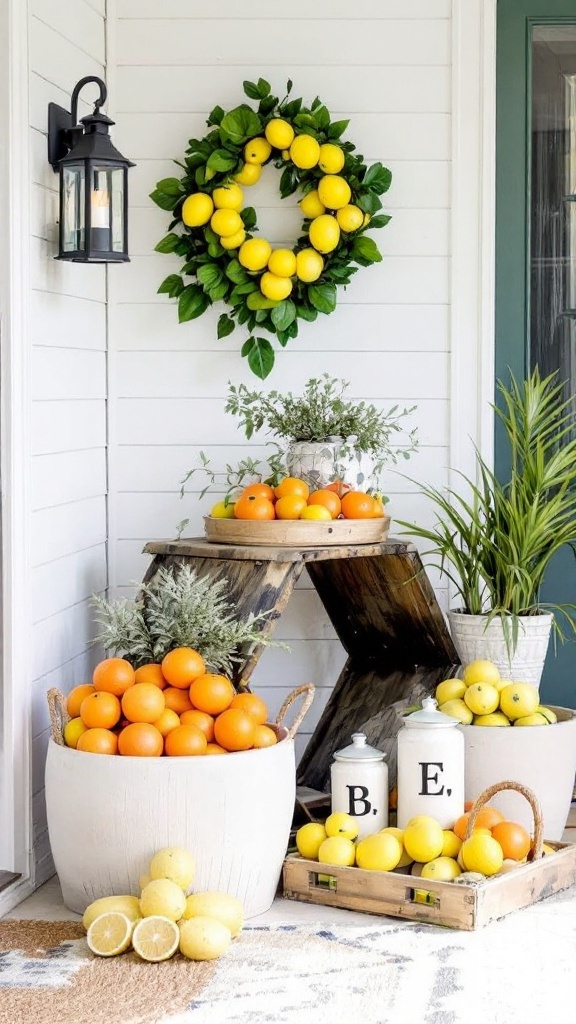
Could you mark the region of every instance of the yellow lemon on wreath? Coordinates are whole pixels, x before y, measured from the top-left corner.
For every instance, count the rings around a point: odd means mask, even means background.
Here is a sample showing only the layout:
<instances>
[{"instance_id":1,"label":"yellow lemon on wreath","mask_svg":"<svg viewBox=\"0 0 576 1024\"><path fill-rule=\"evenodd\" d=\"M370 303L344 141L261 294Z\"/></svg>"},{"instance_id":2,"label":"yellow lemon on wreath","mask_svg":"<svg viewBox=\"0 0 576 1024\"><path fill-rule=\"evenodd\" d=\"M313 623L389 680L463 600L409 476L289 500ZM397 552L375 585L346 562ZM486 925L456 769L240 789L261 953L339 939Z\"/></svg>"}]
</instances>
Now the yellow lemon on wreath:
<instances>
[{"instance_id":1,"label":"yellow lemon on wreath","mask_svg":"<svg viewBox=\"0 0 576 1024\"><path fill-rule=\"evenodd\" d=\"M328 509L324 505L314 504L305 506L300 515L300 519L305 520L313 520L332 521L332 516Z\"/></svg>"},{"instance_id":2,"label":"yellow lemon on wreath","mask_svg":"<svg viewBox=\"0 0 576 1024\"><path fill-rule=\"evenodd\" d=\"M233 183L215 188L212 194L212 198L214 205L217 209L225 209L240 210L243 204L244 198L243 192L238 183Z\"/></svg>"},{"instance_id":3,"label":"yellow lemon on wreath","mask_svg":"<svg viewBox=\"0 0 576 1024\"><path fill-rule=\"evenodd\" d=\"M356 852L356 848L353 841L342 836L332 836L324 840L320 846L318 852L318 862L339 866L350 866L354 865Z\"/></svg>"},{"instance_id":4,"label":"yellow lemon on wreath","mask_svg":"<svg viewBox=\"0 0 576 1024\"><path fill-rule=\"evenodd\" d=\"M187 227L195 227L204 225L209 221L213 213L214 205L211 197L205 193L200 192L188 196L183 204L181 214L183 222Z\"/></svg>"},{"instance_id":5,"label":"yellow lemon on wreath","mask_svg":"<svg viewBox=\"0 0 576 1024\"><path fill-rule=\"evenodd\" d=\"M213 518L224 518L229 519L234 518L234 502L227 503L222 500L215 504L210 511L210 516Z\"/></svg>"},{"instance_id":6,"label":"yellow lemon on wreath","mask_svg":"<svg viewBox=\"0 0 576 1024\"><path fill-rule=\"evenodd\" d=\"M326 208L336 210L344 207L349 204L351 196L351 190L347 181L342 177L338 175L326 175L320 179L318 186L318 194L320 201Z\"/></svg>"},{"instance_id":7,"label":"yellow lemon on wreath","mask_svg":"<svg viewBox=\"0 0 576 1024\"><path fill-rule=\"evenodd\" d=\"M306 283L310 283L315 281L321 276L324 266L324 261L321 255L314 249L309 248L299 251L296 255L296 275L298 279Z\"/></svg>"},{"instance_id":8,"label":"yellow lemon on wreath","mask_svg":"<svg viewBox=\"0 0 576 1024\"><path fill-rule=\"evenodd\" d=\"M313 189L305 195L299 203L300 208L305 217L312 219L325 213L325 207L321 202L318 196L318 189Z\"/></svg>"},{"instance_id":9,"label":"yellow lemon on wreath","mask_svg":"<svg viewBox=\"0 0 576 1024\"><path fill-rule=\"evenodd\" d=\"M340 238L340 228L335 217L331 215L326 214L315 218L310 224L309 233L310 242L315 249L321 253L328 253L334 250L338 245Z\"/></svg>"},{"instance_id":10,"label":"yellow lemon on wreath","mask_svg":"<svg viewBox=\"0 0 576 1024\"><path fill-rule=\"evenodd\" d=\"M237 211L229 209L219 209L215 211L210 220L210 225L212 229L217 235L225 237L235 235L244 228L243 223L241 218Z\"/></svg>"},{"instance_id":11,"label":"yellow lemon on wreath","mask_svg":"<svg viewBox=\"0 0 576 1024\"><path fill-rule=\"evenodd\" d=\"M272 146L281 150L289 148L294 138L294 130L288 122L280 118L274 118L266 125L265 132L265 137Z\"/></svg>"},{"instance_id":12,"label":"yellow lemon on wreath","mask_svg":"<svg viewBox=\"0 0 576 1024\"><path fill-rule=\"evenodd\" d=\"M220 243L222 247L229 250L239 248L245 240L246 236L246 231L242 228L235 234L228 236L222 236L220 239Z\"/></svg>"},{"instance_id":13,"label":"yellow lemon on wreath","mask_svg":"<svg viewBox=\"0 0 576 1024\"><path fill-rule=\"evenodd\" d=\"M363 225L364 219L364 215L360 208L352 204L348 204L341 208L337 209L336 218L342 231L349 233L357 231Z\"/></svg>"},{"instance_id":14,"label":"yellow lemon on wreath","mask_svg":"<svg viewBox=\"0 0 576 1024\"><path fill-rule=\"evenodd\" d=\"M500 677L500 672L496 665L492 662L486 659L477 659L465 665L462 678L466 685L469 686L475 683L495 683Z\"/></svg>"},{"instance_id":15,"label":"yellow lemon on wreath","mask_svg":"<svg viewBox=\"0 0 576 1024\"><path fill-rule=\"evenodd\" d=\"M499 700L499 694L496 688L488 683L481 682L468 686L463 699L470 710L476 715L485 715L490 714L498 708Z\"/></svg>"},{"instance_id":16,"label":"yellow lemon on wreath","mask_svg":"<svg viewBox=\"0 0 576 1024\"><path fill-rule=\"evenodd\" d=\"M240 185L251 186L257 183L261 176L262 170L260 164L245 163L241 171L234 175L234 180Z\"/></svg>"},{"instance_id":17,"label":"yellow lemon on wreath","mask_svg":"<svg viewBox=\"0 0 576 1024\"><path fill-rule=\"evenodd\" d=\"M251 238L244 242L240 248L238 259L242 266L249 270L254 271L262 270L267 266L272 250L268 240L261 238Z\"/></svg>"},{"instance_id":18,"label":"yellow lemon on wreath","mask_svg":"<svg viewBox=\"0 0 576 1024\"><path fill-rule=\"evenodd\" d=\"M296 834L296 846L300 855L305 858L315 860L318 858L318 853L321 845L327 837L327 835L324 825L318 822L309 822L299 828Z\"/></svg>"},{"instance_id":19,"label":"yellow lemon on wreath","mask_svg":"<svg viewBox=\"0 0 576 1024\"><path fill-rule=\"evenodd\" d=\"M295 166L301 169L310 169L317 165L320 152L320 146L316 139L309 135L305 134L301 134L294 137L289 149L291 159Z\"/></svg>"},{"instance_id":20,"label":"yellow lemon on wreath","mask_svg":"<svg viewBox=\"0 0 576 1024\"><path fill-rule=\"evenodd\" d=\"M260 282L260 289L263 295L267 298L276 301L282 301L289 296L294 285L289 277L281 277L268 271L262 275Z\"/></svg>"},{"instance_id":21,"label":"yellow lemon on wreath","mask_svg":"<svg viewBox=\"0 0 576 1024\"><path fill-rule=\"evenodd\" d=\"M274 274L280 277L292 277L296 272L296 257L293 251L285 248L273 250L268 261L268 269Z\"/></svg>"},{"instance_id":22,"label":"yellow lemon on wreath","mask_svg":"<svg viewBox=\"0 0 576 1024\"><path fill-rule=\"evenodd\" d=\"M479 872L487 876L495 875L501 870L504 858L502 848L496 839L479 831L475 830L469 839L464 840L460 853L466 870L470 871Z\"/></svg>"},{"instance_id":23,"label":"yellow lemon on wreath","mask_svg":"<svg viewBox=\"0 0 576 1024\"><path fill-rule=\"evenodd\" d=\"M507 717L513 721L533 714L536 710L539 704L539 696L537 688L528 683L513 683L503 688L499 695L500 703L500 709Z\"/></svg>"},{"instance_id":24,"label":"yellow lemon on wreath","mask_svg":"<svg viewBox=\"0 0 576 1024\"><path fill-rule=\"evenodd\" d=\"M247 163L262 165L269 157L272 149L269 141L263 137L257 137L247 142L244 148L244 158Z\"/></svg>"},{"instance_id":25,"label":"yellow lemon on wreath","mask_svg":"<svg viewBox=\"0 0 576 1024\"><path fill-rule=\"evenodd\" d=\"M336 174L341 170L345 162L345 155L342 149L337 145L330 143L325 143L320 146L318 165L323 172L329 174Z\"/></svg>"}]
</instances>

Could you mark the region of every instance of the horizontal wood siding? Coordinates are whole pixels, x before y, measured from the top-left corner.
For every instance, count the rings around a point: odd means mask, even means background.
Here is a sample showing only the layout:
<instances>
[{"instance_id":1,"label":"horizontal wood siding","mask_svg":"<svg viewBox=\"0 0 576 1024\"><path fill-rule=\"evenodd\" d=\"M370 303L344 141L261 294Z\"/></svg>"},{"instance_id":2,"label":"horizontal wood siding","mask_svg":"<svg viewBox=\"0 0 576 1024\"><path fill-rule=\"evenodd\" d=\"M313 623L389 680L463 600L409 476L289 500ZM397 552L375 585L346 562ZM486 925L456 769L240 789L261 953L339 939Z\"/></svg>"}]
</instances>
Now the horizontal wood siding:
<instances>
[{"instance_id":1,"label":"horizontal wood siding","mask_svg":"<svg viewBox=\"0 0 576 1024\"><path fill-rule=\"evenodd\" d=\"M31 474L32 518L30 559L32 567L31 617L33 622L32 725L33 834L37 884L53 873L44 805L44 766L49 730L45 692L54 685L65 691L90 678L95 655L88 645L94 630L88 601L92 592L104 590L107 584L106 270L102 267L57 262L58 178L47 162L47 104L54 101L69 110L71 92L78 79L90 74L105 78L104 0L30 0L29 51L31 187L31 280L30 311L32 398L30 421L32 457ZM97 95L97 86L88 86L79 103L80 117L91 109L89 100Z\"/></svg>"},{"instance_id":2,"label":"horizontal wood siding","mask_svg":"<svg viewBox=\"0 0 576 1024\"><path fill-rule=\"evenodd\" d=\"M266 437L256 438L250 449L233 419L223 413L228 380L256 384L240 356L241 330L221 342L214 335L221 306L190 324L178 326L174 304L156 292L160 281L181 263L152 250L167 229L169 217L153 206L148 196L158 179L177 172L172 161L182 157L189 138L204 135L208 111L217 103L228 109L243 100L242 80L265 77L280 94L288 77L294 81L294 94L309 103L318 92L336 118L350 117L349 136L369 162L380 160L393 170L393 183L384 205L394 216L389 227L374 234L385 256L382 264L360 271L339 298L338 311L312 325L303 324L298 339L278 354L276 368L264 387L299 390L308 379L327 370L350 381L352 395L386 408L395 403L418 406L412 422L420 428L419 456L390 469L383 481L394 520L427 517L414 483L401 474L442 485L447 482L450 357L449 333L450 81L450 0L367 0L359 6L335 0L321 16L316 5L297 0L289 8L260 0L244 5L225 0L213 11L179 0L117 0L114 114L116 144L138 164L131 173L130 263L110 281L110 335L114 426L110 468L112 501L111 571L114 593L128 595L149 564L141 549L147 539L175 536L177 522L188 516L187 535L202 534L202 518L215 499L211 493L198 502L204 479L194 476L183 502L179 496L180 480L205 450L218 470L251 452L263 453ZM302 750L343 664L344 654L317 596L303 577L277 630L292 651L266 650L252 680L276 712L290 688L310 680L318 686L317 702L302 728L297 746ZM300 227L294 200L279 201L275 171L268 168L251 195L263 230L274 241L293 241Z\"/></svg>"}]
</instances>

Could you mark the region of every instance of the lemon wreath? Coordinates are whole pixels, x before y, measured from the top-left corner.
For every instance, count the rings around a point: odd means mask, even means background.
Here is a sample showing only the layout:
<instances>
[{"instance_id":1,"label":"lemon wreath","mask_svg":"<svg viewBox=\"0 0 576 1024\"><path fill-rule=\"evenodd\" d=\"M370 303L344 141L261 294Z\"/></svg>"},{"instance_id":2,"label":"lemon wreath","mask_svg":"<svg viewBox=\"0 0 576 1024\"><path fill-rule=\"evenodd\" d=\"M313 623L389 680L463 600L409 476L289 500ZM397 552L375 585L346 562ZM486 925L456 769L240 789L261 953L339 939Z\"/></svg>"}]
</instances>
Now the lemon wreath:
<instances>
[{"instance_id":1,"label":"lemon wreath","mask_svg":"<svg viewBox=\"0 0 576 1024\"><path fill-rule=\"evenodd\" d=\"M274 350L268 338L253 335L258 328L275 336L282 347L298 334L298 320L314 321L319 313L330 314L336 307L337 287L347 285L359 266L367 266L383 259L373 239L365 235L366 228L381 228L391 219L386 215L376 215L382 204L379 197L390 187L391 172L379 162L368 167L351 142L340 140L348 125L348 120L332 121L325 105L317 97L307 109L301 99L289 99L293 83L287 82L287 96L281 101L271 94L270 84L261 78L257 83L244 82L244 94L259 103L256 110L245 103L227 112L217 105L206 120L210 130L202 139L190 139L183 164L184 176L160 180L150 197L158 206L174 214L168 233L154 248L160 253L175 253L185 261L180 274L170 274L157 290L177 299L180 323L199 317L212 304L221 300L231 308L218 319L217 338L227 337L235 328L235 320L251 333L241 350L254 374L264 380L274 365ZM271 160L280 171L280 194L283 199L299 190L304 195L299 204L305 219L294 249L273 248L257 234L256 210L244 204L244 190L259 181L263 165Z\"/></svg>"}]
</instances>

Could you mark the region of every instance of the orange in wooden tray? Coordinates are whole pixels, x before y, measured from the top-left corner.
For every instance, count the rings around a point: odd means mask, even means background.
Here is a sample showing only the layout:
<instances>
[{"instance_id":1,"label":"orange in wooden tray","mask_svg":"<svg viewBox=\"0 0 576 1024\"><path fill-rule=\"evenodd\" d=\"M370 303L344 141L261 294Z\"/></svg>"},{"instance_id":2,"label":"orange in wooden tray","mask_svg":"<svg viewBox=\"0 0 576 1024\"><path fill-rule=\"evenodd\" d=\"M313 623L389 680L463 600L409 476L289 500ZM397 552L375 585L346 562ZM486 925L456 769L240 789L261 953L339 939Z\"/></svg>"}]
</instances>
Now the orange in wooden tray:
<instances>
[{"instance_id":1,"label":"orange in wooden tray","mask_svg":"<svg viewBox=\"0 0 576 1024\"><path fill-rule=\"evenodd\" d=\"M357 491L349 491L341 498L341 507L342 515L347 519L366 519L375 517L375 506L373 497L365 492Z\"/></svg>"},{"instance_id":2,"label":"orange in wooden tray","mask_svg":"<svg viewBox=\"0 0 576 1024\"><path fill-rule=\"evenodd\" d=\"M327 488L323 488L315 491L310 494L308 500L308 505L321 505L327 508L333 519L337 519L341 512L341 500L337 493Z\"/></svg>"},{"instance_id":3,"label":"orange in wooden tray","mask_svg":"<svg viewBox=\"0 0 576 1024\"><path fill-rule=\"evenodd\" d=\"M248 497L252 496L259 497L263 497L273 502L275 501L275 494L273 488L268 484L260 482L255 482L257 483L250 484L245 487L242 492L241 497Z\"/></svg>"},{"instance_id":4,"label":"orange in wooden tray","mask_svg":"<svg viewBox=\"0 0 576 1024\"><path fill-rule=\"evenodd\" d=\"M272 501L265 497L253 495L242 495L236 502L234 506L234 512L235 518L243 520L273 520L275 517L274 505Z\"/></svg>"},{"instance_id":5,"label":"orange in wooden tray","mask_svg":"<svg viewBox=\"0 0 576 1024\"><path fill-rule=\"evenodd\" d=\"M531 841L529 834L520 824L506 820L502 820L495 825L491 830L492 837L498 842L502 849L505 858L518 861L523 860L527 855L530 849Z\"/></svg>"},{"instance_id":6,"label":"orange in wooden tray","mask_svg":"<svg viewBox=\"0 0 576 1024\"><path fill-rule=\"evenodd\" d=\"M281 498L289 495L302 497L307 500L309 496L309 488L306 482L300 478L292 477L284 477L274 489L276 498Z\"/></svg>"}]
</instances>

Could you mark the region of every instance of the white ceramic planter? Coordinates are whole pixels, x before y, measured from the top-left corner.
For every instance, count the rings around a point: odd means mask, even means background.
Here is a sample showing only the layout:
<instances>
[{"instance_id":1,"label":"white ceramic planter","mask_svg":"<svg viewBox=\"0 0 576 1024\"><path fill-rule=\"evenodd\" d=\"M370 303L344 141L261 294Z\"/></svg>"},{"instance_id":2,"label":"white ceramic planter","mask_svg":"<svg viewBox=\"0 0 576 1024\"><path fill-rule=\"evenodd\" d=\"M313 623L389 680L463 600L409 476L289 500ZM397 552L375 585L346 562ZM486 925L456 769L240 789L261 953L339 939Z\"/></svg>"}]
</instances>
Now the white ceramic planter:
<instances>
[{"instance_id":1,"label":"white ceramic planter","mask_svg":"<svg viewBox=\"0 0 576 1024\"><path fill-rule=\"evenodd\" d=\"M281 727L282 740L273 747L222 756L161 758L119 757L80 752L49 741L46 769L46 797L49 837L66 907L80 914L92 900L109 894L139 894L139 877L147 872L151 857L161 847L180 845L191 851L198 865L193 890L223 890L238 897L244 903L246 918L261 914L272 905L287 848L295 801L295 759L293 738Z\"/></svg>"},{"instance_id":2,"label":"white ceramic planter","mask_svg":"<svg viewBox=\"0 0 576 1024\"><path fill-rule=\"evenodd\" d=\"M377 483L374 473L374 460L372 456L358 451L346 452L342 450L343 442L339 439L327 442L292 442L286 453L286 464L289 474L306 481L311 489L317 489L325 486L336 479L340 479L354 489L365 491L376 487Z\"/></svg>"},{"instance_id":3,"label":"white ceramic planter","mask_svg":"<svg viewBox=\"0 0 576 1024\"><path fill-rule=\"evenodd\" d=\"M501 619L497 616L488 623L485 615L471 615L452 610L447 612L452 638L462 664L466 664L478 658L490 660L496 664L503 678L530 683L535 686L539 686L549 642L553 618L552 614L519 617L518 638L516 649L512 651L512 638L507 646Z\"/></svg>"},{"instance_id":4,"label":"white ceramic planter","mask_svg":"<svg viewBox=\"0 0 576 1024\"><path fill-rule=\"evenodd\" d=\"M499 782L511 780L522 783L533 791L541 804L544 824L544 838L559 841L565 828L573 792L576 770L576 711L554 706L559 722L550 726L506 727L457 726L463 732L465 743L465 800L474 800L488 787ZM490 802L508 818L522 824L532 833L533 827L531 810L525 799L516 792L506 791L496 795Z\"/></svg>"}]
</instances>

